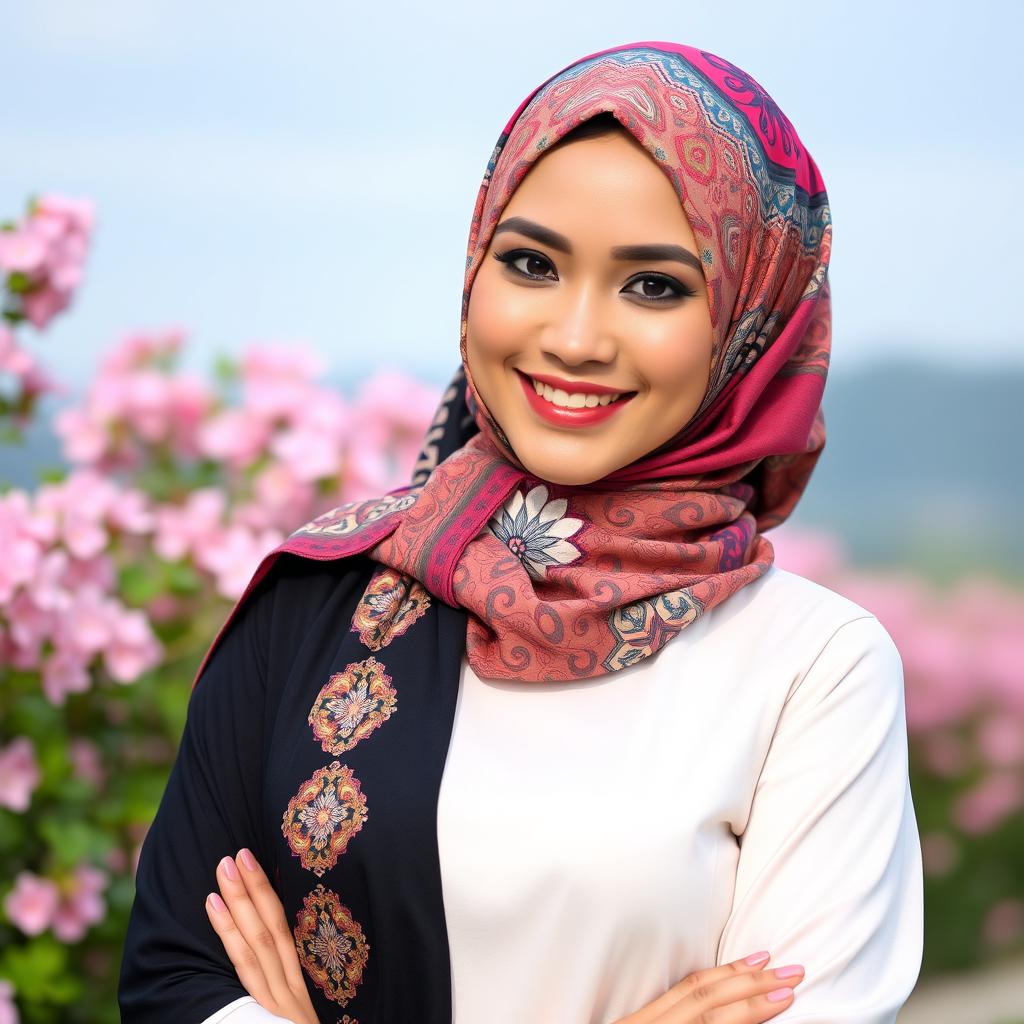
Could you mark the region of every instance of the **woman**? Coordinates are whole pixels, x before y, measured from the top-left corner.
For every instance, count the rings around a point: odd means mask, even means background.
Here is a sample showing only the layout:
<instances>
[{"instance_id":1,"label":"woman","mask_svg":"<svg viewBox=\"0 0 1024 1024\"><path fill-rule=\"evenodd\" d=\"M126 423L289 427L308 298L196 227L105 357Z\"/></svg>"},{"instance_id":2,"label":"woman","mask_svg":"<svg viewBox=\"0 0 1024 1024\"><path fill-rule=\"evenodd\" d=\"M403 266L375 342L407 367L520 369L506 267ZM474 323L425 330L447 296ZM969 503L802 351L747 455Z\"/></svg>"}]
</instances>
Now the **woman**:
<instances>
[{"instance_id":1,"label":"woman","mask_svg":"<svg viewBox=\"0 0 1024 1024\"><path fill-rule=\"evenodd\" d=\"M499 135L472 217L462 311L461 366L443 398L409 487L334 509L301 528L265 559L198 670L179 754L140 857L119 996L125 1022L578 1022L892 1022L917 979L923 949L920 845L909 784L901 657L877 618L850 600L776 566L766 531L791 513L825 444L820 405L830 353L830 212L820 173L785 116L751 76L713 54L669 42L637 42L582 57L532 91Z\"/></svg>"}]
</instances>

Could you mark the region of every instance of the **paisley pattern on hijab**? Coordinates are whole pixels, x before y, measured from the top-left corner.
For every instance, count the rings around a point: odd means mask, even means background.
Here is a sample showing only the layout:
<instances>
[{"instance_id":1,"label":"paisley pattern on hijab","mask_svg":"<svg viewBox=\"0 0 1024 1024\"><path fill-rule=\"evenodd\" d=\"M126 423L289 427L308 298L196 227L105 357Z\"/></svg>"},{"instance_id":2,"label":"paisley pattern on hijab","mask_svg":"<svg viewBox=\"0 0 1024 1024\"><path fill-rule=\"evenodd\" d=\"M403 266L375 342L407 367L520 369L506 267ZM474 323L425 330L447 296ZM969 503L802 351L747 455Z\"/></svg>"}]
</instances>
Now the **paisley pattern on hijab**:
<instances>
[{"instance_id":1,"label":"paisley pattern on hijab","mask_svg":"<svg viewBox=\"0 0 1024 1024\"><path fill-rule=\"evenodd\" d=\"M520 104L498 137L479 188L471 224L462 301L460 350L466 402L478 430L457 450L431 465L429 430L418 479L379 498L343 504L299 528L261 563L251 588L282 551L320 560L364 553L393 571L405 594L412 595L417 581L428 594L467 612L466 656L478 676L529 682L576 680L612 673L647 658L710 609L765 573L774 559L766 531L789 517L826 443L821 403L830 355L831 307L827 274L832 234L828 200L818 168L786 116L755 78L721 57L690 46L648 40L583 56L545 81ZM579 123L607 111L637 139L670 180L693 230L708 290L713 331L712 367L705 396L690 422L654 451L593 483L569 487L537 478L523 465L475 387L466 356L467 316L472 285L502 211L534 162ZM373 602L369 593L352 628L365 632L371 606L377 635L388 636L392 616L409 614L408 601Z\"/></svg>"}]
</instances>

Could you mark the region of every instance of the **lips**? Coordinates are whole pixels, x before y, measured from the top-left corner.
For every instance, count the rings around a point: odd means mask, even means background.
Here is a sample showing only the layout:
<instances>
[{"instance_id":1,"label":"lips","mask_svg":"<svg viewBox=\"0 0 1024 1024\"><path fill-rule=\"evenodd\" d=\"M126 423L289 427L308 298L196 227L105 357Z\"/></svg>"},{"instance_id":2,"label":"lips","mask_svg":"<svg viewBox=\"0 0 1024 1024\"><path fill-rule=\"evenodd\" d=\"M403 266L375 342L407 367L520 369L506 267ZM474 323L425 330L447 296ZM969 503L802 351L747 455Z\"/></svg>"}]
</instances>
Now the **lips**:
<instances>
[{"instance_id":1,"label":"lips","mask_svg":"<svg viewBox=\"0 0 1024 1024\"><path fill-rule=\"evenodd\" d=\"M517 370L526 399L531 408L545 421L553 425L583 427L599 423L611 417L635 397L635 393L622 395L618 400L591 408L584 407L573 409L557 406L538 395L530 377Z\"/></svg>"}]
</instances>

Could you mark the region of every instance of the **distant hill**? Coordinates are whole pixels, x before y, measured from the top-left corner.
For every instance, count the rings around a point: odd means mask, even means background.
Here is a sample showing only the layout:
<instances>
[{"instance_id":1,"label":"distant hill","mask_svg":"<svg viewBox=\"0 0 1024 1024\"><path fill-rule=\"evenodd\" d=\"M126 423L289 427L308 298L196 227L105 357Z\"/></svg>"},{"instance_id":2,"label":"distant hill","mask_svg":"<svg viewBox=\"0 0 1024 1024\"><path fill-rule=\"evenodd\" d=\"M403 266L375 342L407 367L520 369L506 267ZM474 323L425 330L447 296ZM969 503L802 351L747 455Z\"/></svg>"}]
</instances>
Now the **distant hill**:
<instances>
[{"instance_id":1,"label":"distant hill","mask_svg":"<svg viewBox=\"0 0 1024 1024\"><path fill-rule=\"evenodd\" d=\"M941 577L957 574L975 564L1012 576L1024 574L1024 537L1020 527L1024 496L1024 461L1019 450L1024 433L1024 367L997 371L954 369L913 362L893 362L829 378L823 403L826 425L826 447L792 521L832 528L844 539L859 562L910 563Z\"/></svg>"},{"instance_id":2,"label":"distant hill","mask_svg":"<svg viewBox=\"0 0 1024 1024\"><path fill-rule=\"evenodd\" d=\"M1024 433L1024 368L995 371L957 369L906 361L895 361L830 376L824 401L827 443L811 481L791 520L793 524L835 530L859 563L910 564L936 577L957 576L970 565L1024 579L1024 534L1020 527L1024 498L1024 461L1019 450ZM19 486L31 485L39 466L60 464L59 448L45 424L35 425L23 450L0 447L0 477ZM454 366L408 371L441 389L454 370ZM357 380L338 381L340 390L350 394Z\"/></svg>"}]
</instances>

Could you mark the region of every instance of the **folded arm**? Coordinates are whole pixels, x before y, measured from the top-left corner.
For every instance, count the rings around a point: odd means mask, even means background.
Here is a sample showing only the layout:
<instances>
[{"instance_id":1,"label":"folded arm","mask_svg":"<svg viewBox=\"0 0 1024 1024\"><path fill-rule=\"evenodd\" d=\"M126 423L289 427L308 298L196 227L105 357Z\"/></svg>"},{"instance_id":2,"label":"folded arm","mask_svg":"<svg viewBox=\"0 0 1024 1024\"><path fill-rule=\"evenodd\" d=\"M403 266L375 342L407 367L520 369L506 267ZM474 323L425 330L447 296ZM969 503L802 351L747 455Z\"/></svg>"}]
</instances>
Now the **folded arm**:
<instances>
[{"instance_id":1,"label":"folded arm","mask_svg":"<svg viewBox=\"0 0 1024 1024\"><path fill-rule=\"evenodd\" d=\"M902 660L890 636L875 616L867 615L839 627L789 694L763 767L742 836L732 910L720 938L717 963L724 964L758 948L772 951L772 963L803 963L806 976L791 1005L773 1021L809 1024L891 1024L917 981L923 950L923 881L919 834L910 790Z\"/></svg>"}]
</instances>

